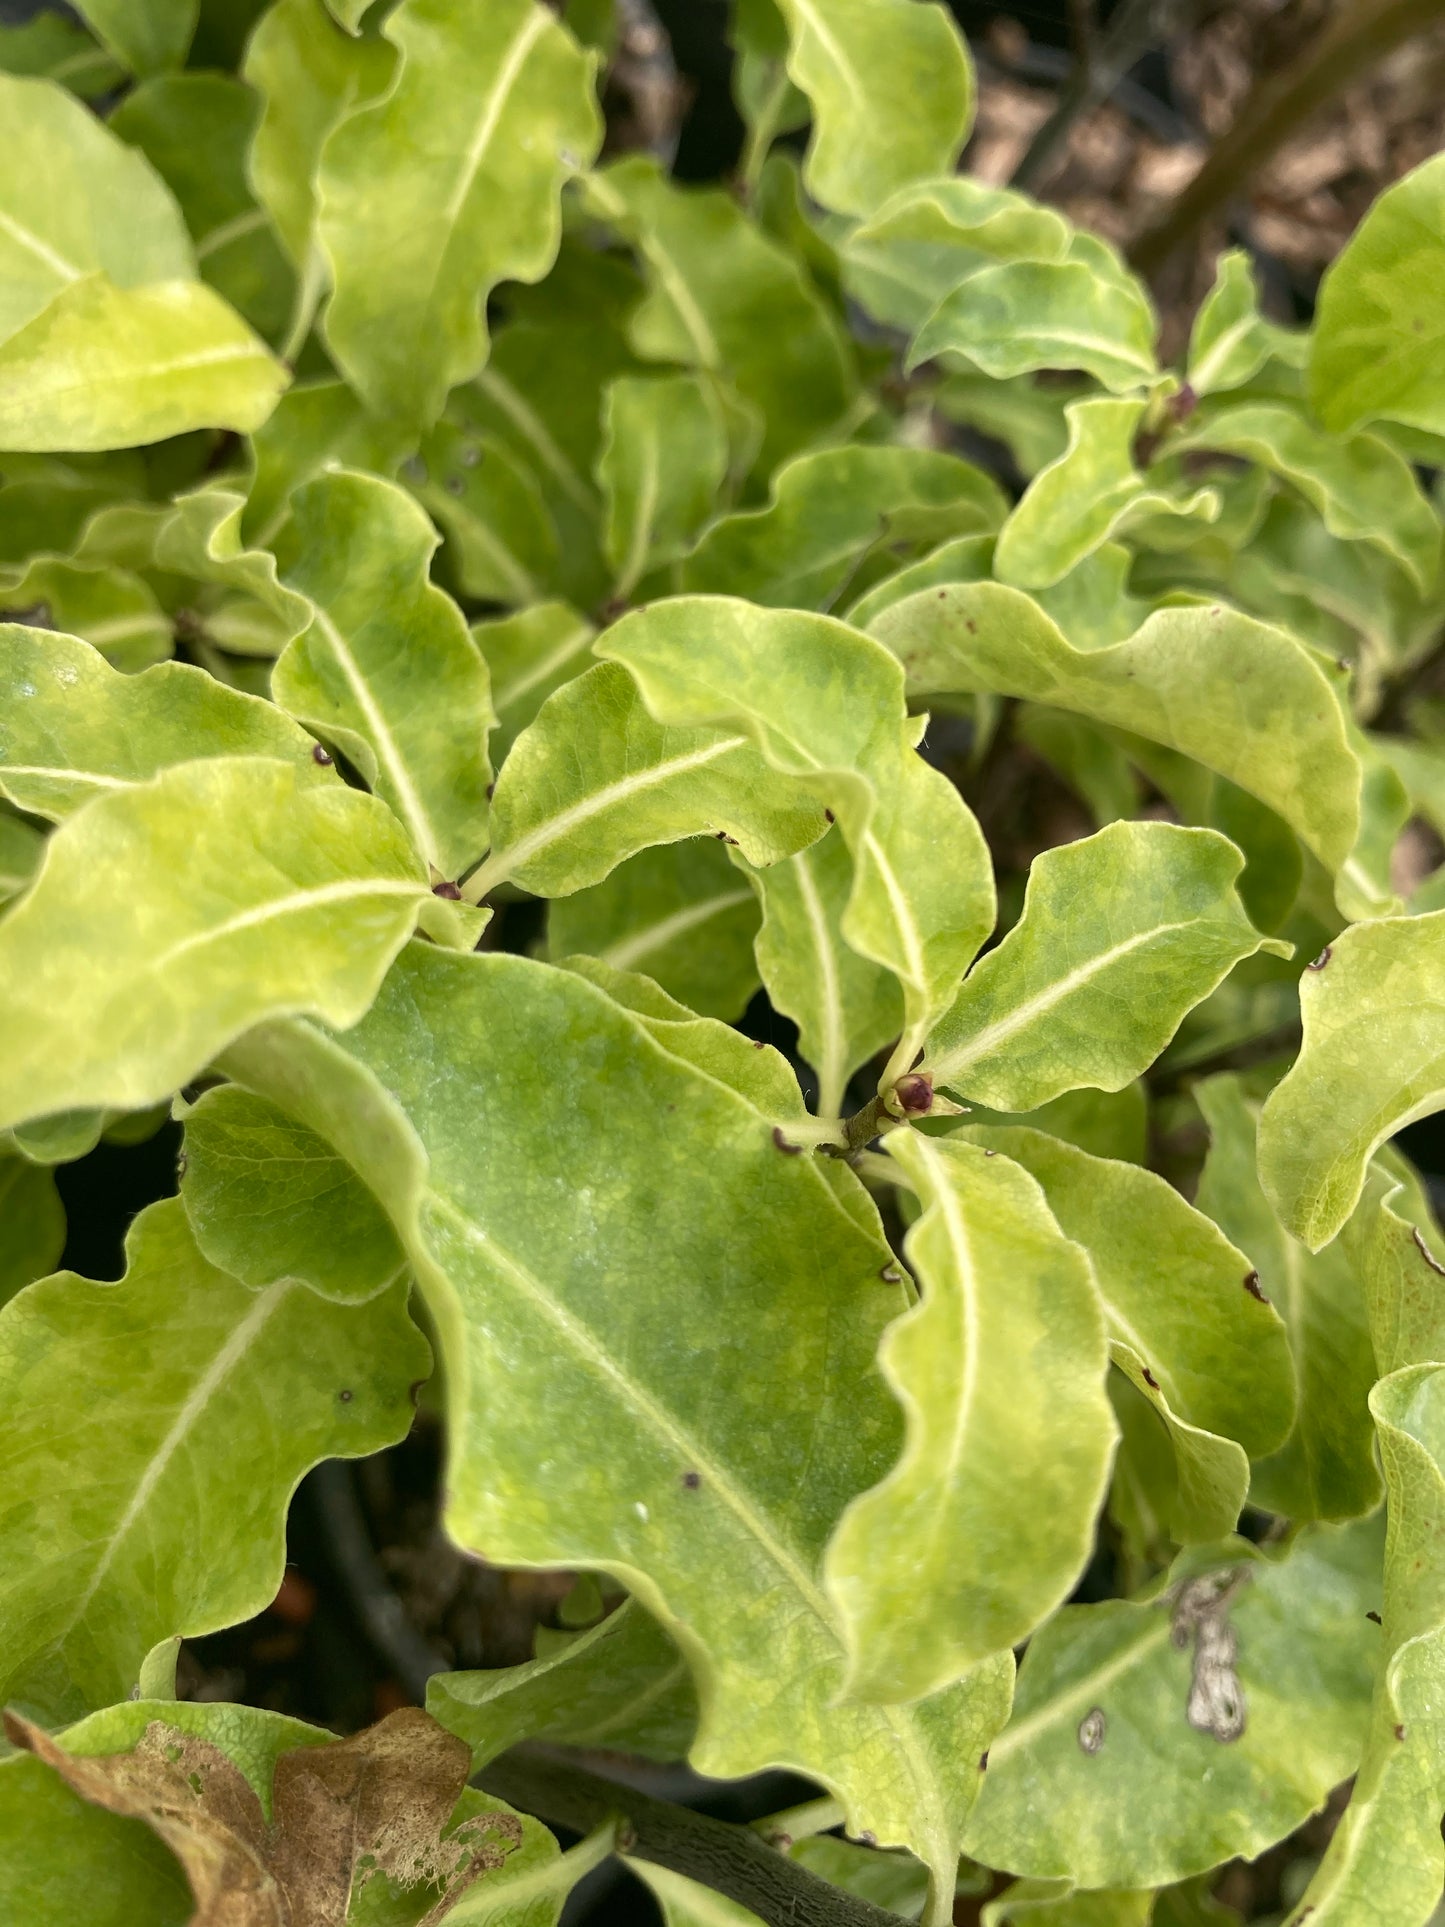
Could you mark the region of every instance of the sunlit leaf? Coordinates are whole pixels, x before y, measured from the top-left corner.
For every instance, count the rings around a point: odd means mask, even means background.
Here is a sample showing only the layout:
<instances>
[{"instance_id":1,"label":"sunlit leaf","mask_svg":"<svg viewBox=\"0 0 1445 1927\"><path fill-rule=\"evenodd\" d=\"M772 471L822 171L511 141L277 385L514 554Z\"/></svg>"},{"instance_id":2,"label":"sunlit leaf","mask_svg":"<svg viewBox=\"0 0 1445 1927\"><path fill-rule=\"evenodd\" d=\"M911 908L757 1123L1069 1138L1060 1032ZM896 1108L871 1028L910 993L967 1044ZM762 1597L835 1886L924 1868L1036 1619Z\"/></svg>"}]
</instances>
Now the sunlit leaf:
<instances>
[{"instance_id":1,"label":"sunlit leaf","mask_svg":"<svg viewBox=\"0 0 1445 1927\"><path fill-rule=\"evenodd\" d=\"M680 586L690 592L728 593L766 605L832 611L843 596L856 595L878 572L891 573L900 558L955 534L995 530L1003 520L1007 507L996 484L976 467L935 450L854 446L801 455L776 473L770 505L724 517L711 528L681 569Z\"/></svg>"},{"instance_id":2,"label":"sunlit leaf","mask_svg":"<svg viewBox=\"0 0 1445 1927\"><path fill-rule=\"evenodd\" d=\"M728 1776L783 1758L839 1789L852 1828L910 1847L952 1882L958 1834L974 1786L952 1772L958 1757L978 1756L1006 1706L1010 1660L990 1661L956 1689L905 1709L842 1700L843 1630L820 1582L821 1554L841 1500L875 1480L896 1448L896 1416L870 1365L879 1334L902 1294L879 1279L889 1251L856 1202L846 1208L813 1160L780 1147L770 1117L744 1094L650 1037L646 1027L581 978L505 954L467 957L415 944L398 965L369 1015L342 1040L297 1023L256 1033L226 1061L232 1071L329 1137L384 1200L414 1260L446 1346L452 1447L447 1528L503 1563L602 1567L626 1575L667 1630L684 1629L704 1711L692 1759L701 1771ZM614 1281L643 1275L672 1280L666 1304ZM427 1066L442 1037L456 1076L434 1079ZM721 1027L710 1027L754 1064L766 1056ZM794 1657L778 1668L779 1639Z\"/></svg>"},{"instance_id":3,"label":"sunlit leaf","mask_svg":"<svg viewBox=\"0 0 1445 1927\"><path fill-rule=\"evenodd\" d=\"M1033 1638L1021 1670L1013 1720L990 1748L988 1770L966 1837L967 1850L986 1864L1037 1878L1062 1878L1084 1887L1149 1887L1204 1870L1236 1855L1249 1859L1296 1828L1357 1765L1380 1637L1365 1616L1379 1597L1380 1532L1374 1522L1343 1528L1310 1528L1285 1554L1267 1558L1243 1540L1189 1552L1139 1600L1066 1607ZM1200 1619L1212 1623L1209 1699L1199 1692Z\"/></svg>"},{"instance_id":4,"label":"sunlit leaf","mask_svg":"<svg viewBox=\"0 0 1445 1927\"><path fill-rule=\"evenodd\" d=\"M486 666L455 603L427 577L437 538L429 522L400 489L375 477L341 471L319 478L295 493L283 560L284 581L308 600L313 619L278 661L272 681L276 702L342 751L404 823L420 855L448 880L463 874L485 849L489 768L485 743L492 718Z\"/></svg>"},{"instance_id":5,"label":"sunlit leaf","mask_svg":"<svg viewBox=\"0 0 1445 1927\"><path fill-rule=\"evenodd\" d=\"M482 9L457 0L403 0L384 27L400 58L395 79L382 98L349 114L326 139L319 173L320 237L331 265L335 288L325 318L326 343L343 372L377 414L426 426L440 414L448 390L478 372L487 352L482 306L501 279L540 280L555 258L560 228L559 194L565 179L591 162L602 130L591 86L592 62L539 0L492 0Z\"/></svg>"},{"instance_id":6,"label":"sunlit leaf","mask_svg":"<svg viewBox=\"0 0 1445 1927\"><path fill-rule=\"evenodd\" d=\"M760 919L752 887L715 840L694 839L637 853L602 882L557 901L548 913L548 953L555 961L584 952L617 969L644 973L698 1014L731 1021L739 1017L760 982L752 948ZM754 875L770 879L804 859L799 857Z\"/></svg>"},{"instance_id":7,"label":"sunlit leaf","mask_svg":"<svg viewBox=\"0 0 1445 1927\"><path fill-rule=\"evenodd\" d=\"M207 1264L197 1250L179 1201L151 1206L129 1233L127 1277L119 1284L96 1284L66 1272L27 1288L0 1313L0 1362L8 1408L0 1534L11 1547L0 1583L0 1650L5 1701L52 1722L125 1697L148 1648L169 1633L197 1634L244 1619L270 1602L283 1575L285 1506L301 1473L323 1456L366 1454L403 1436L413 1418L408 1386L427 1373L428 1348L407 1315L404 1286L359 1307L336 1307L291 1280L255 1292ZM115 1362L138 1354L151 1361L144 1375L119 1370ZM44 1540L34 1539L38 1506L46 1517ZM68 1470L57 1483L57 1454Z\"/></svg>"},{"instance_id":8,"label":"sunlit leaf","mask_svg":"<svg viewBox=\"0 0 1445 1927\"><path fill-rule=\"evenodd\" d=\"M1438 1360L1445 1354L1445 1292L1440 1287L1439 1232L1427 1203L1411 1194L1413 1187L1381 1160L1372 1168L1361 1203L1340 1238L1359 1276L1368 1313L1370 1338L1379 1375L1383 1377L1408 1365Z\"/></svg>"},{"instance_id":9,"label":"sunlit leaf","mask_svg":"<svg viewBox=\"0 0 1445 1927\"><path fill-rule=\"evenodd\" d=\"M1194 1092L1210 1129L1211 1143L1197 1192L1198 1205L1248 1254L1256 1284L1285 1318L1299 1389L1296 1426L1281 1449L1255 1467L1251 1498L1259 1506L1296 1518L1348 1518L1371 1511L1381 1498L1367 1398L1376 1376L1361 1282L1345 1250L1337 1243L1313 1255L1283 1229L1261 1187L1256 1164L1257 1108L1249 1103L1237 1077L1225 1075L1197 1084Z\"/></svg>"},{"instance_id":10,"label":"sunlit leaf","mask_svg":"<svg viewBox=\"0 0 1445 1927\"><path fill-rule=\"evenodd\" d=\"M1157 323L1145 292L1137 283L1100 277L1082 260L1059 261L1011 261L980 269L941 300L913 338L907 359L910 369L946 353L959 355L988 376L1006 378L1039 369L1081 370L1116 394L1147 384L1155 372L1153 345Z\"/></svg>"},{"instance_id":11,"label":"sunlit leaf","mask_svg":"<svg viewBox=\"0 0 1445 1927\"><path fill-rule=\"evenodd\" d=\"M1109 539L1139 517L1166 514L1212 522L1218 514L1218 496L1203 488L1187 498L1175 498L1150 488L1136 466L1133 449L1145 407L1144 401L1100 398L1073 403L1065 411L1069 425L1069 445L1064 455L1037 475L998 535L995 564L998 579L1024 588L1044 588L1058 582Z\"/></svg>"},{"instance_id":12,"label":"sunlit leaf","mask_svg":"<svg viewBox=\"0 0 1445 1927\"><path fill-rule=\"evenodd\" d=\"M1334 941L1304 974L1299 985L1304 1039L1297 1062L1266 1102L1260 1121L1259 1168L1265 1191L1287 1230L1314 1252L1334 1238L1358 1200L1371 1156L1399 1127L1445 1106L1445 1011L1436 991L1445 962L1445 912L1413 918L1384 918L1354 926Z\"/></svg>"},{"instance_id":13,"label":"sunlit leaf","mask_svg":"<svg viewBox=\"0 0 1445 1927\"><path fill-rule=\"evenodd\" d=\"M943 298L971 274L992 263L1017 259L1039 261L1062 260L1068 251L1070 228L1063 216L1015 192L963 176L949 175L905 186L845 236L842 245L844 280L849 292L879 319L911 333L920 327Z\"/></svg>"},{"instance_id":14,"label":"sunlit leaf","mask_svg":"<svg viewBox=\"0 0 1445 1927\"><path fill-rule=\"evenodd\" d=\"M540 895L561 896L602 880L623 860L648 847L702 834L733 838L753 863L771 863L816 839L827 828L823 804L792 776L773 773L746 735L734 730L664 726L653 719L627 672L615 664L600 664L555 691L511 749L496 785L490 816L492 847L486 863L469 881L468 893L476 900L504 877Z\"/></svg>"},{"instance_id":15,"label":"sunlit leaf","mask_svg":"<svg viewBox=\"0 0 1445 1927\"><path fill-rule=\"evenodd\" d=\"M1019 1642L1067 1597L1089 1557L1116 1433L1104 1385L1107 1337L1087 1257L1060 1231L1036 1183L1012 1161L976 1146L900 1131L886 1141L925 1209L903 1247L919 1281L923 1301L890 1330L879 1353L883 1372L903 1405L909 1429L902 1457L888 1477L847 1509L828 1550L826 1578L850 1631L852 1691L881 1701L914 1699L959 1678L992 1653Z\"/></svg>"},{"instance_id":16,"label":"sunlit leaf","mask_svg":"<svg viewBox=\"0 0 1445 1927\"><path fill-rule=\"evenodd\" d=\"M1036 1178L1062 1231L1088 1252L1108 1323L1112 1359L1156 1409L1172 1436L1178 1471L1178 1510L1170 1525L1179 1541L1213 1540L1235 1528L1249 1475L1245 1455L1257 1456L1282 1443L1294 1417L1295 1387L1286 1331L1278 1314L1251 1289L1250 1259L1228 1242L1202 1210L1193 1210L1166 1181L1135 1164L1098 1158L1039 1131L1017 1128L965 1128L964 1135L1020 1163Z\"/></svg>"},{"instance_id":17,"label":"sunlit leaf","mask_svg":"<svg viewBox=\"0 0 1445 1927\"><path fill-rule=\"evenodd\" d=\"M179 765L146 782L95 798L55 831L34 887L0 924L0 968L8 987L11 1021L0 1063L0 1125L86 1105L137 1109L167 1096L236 1034L273 1012L313 1009L344 1025L359 1016L430 895L403 830L383 804L337 784L310 782L286 764L258 757L231 756ZM94 971L98 953L107 959L103 980Z\"/></svg>"},{"instance_id":18,"label":"sunlit leaf","mask_svg":"<svg viewBox=\"0 0 1445 1927\"><path fill-rule=\"evenodd\" d=\"M777 0L789 28L788 72L812 105L813 131L802 174L808 190L821 205L849 214L866 215L897 190L919 178L949 172L968 133L973 113L973 74L965 46L947 10L942 5L891 0Z\"/></svg>"},{"instance_id":19,"label":"sunlit leaf","mask_svg":"<svg viewBox=\"0 0 1445 1927\"><path fill-rule=\"evenodd\" d=\"M8 624L0 629L0 792L25 811L59 821L96 797L142 783L171 766L199 758L244 755L276 757L292 763L300 780L334 786L336 778L314 763L312 739L269 704L226 688L190 664L163 663L136 675L121 675L92 645L67 636Z\"/></svg>"},{"instance_id":20,"label":"sunlit leaf","mask_svg":"<svg viewBox=\"0 0 1445 1927\"><path fill-rule=\"evenodd\" d=\"M1389 1527L1385 1556L1383 1648L1365 1751L1348 1806L1291 1922L1310 1919L1323 1927L1343 1927L1375 1913L1413 1927L1428 1922L1437 1908L1445 1865L1439 1822L1445 1803L1445 1731L1440 1714L1445 1673L1445 1570L1437 1553L1445 1523L1445 1371L1437 1364L1422 1364L1387 1376L1371 1394L1388 1497Z\"/></svg>"},{"instance_id":21,"label":"sunlit leaf","mask_svg":"<svg viewBox=\"0 0 1445 1927\"><path fill-rule=\"evenodd\" d=\"M1381 418L1435 432L1445 431L1445 404L1437 377L1443 322L1435 292L1445 256L1445 156L1436 155L1385 190L1322 280L1308 375L1312 405L1327 428L1344 433L1364 422Z\"/></svg>"},{"instance_id":22,"label":"sunlit leaf","mask_svg":"<svg viewBox=\"0 0 1445 1927\"><path fill-rule=\"evenodd\" d=\"M1157 823L1117 822L1094 836L1040 854L1031 870L1022 918L1001 944L981 959L928 1039L925 1066L937 1081L999 1109L1027 1111L1072 1088L1119 1089L1140 1074L1160 1053L1187 1011L1209 994L1239 960L1273 945L1250 925L1236 892L1240 853L1225 839L1211 832Z\"/></svg>"},{"instance_id":23,"label":"sunlit leaf","mask_svg":"<svg viewBox=\"0 0 1445 1927\"><path fill-rule=\"evenodd\" d=\"M897 981L889 971L856 952L843 937L843 925L854 884L854 864L842 837L834 832L783 862L751 874L764 913L756 944L757 963L773 1007L798 1024L800 1053L816 1069L819 1086L817 1108L823 1118L839 1115L850 1076L903 1029L903 1005Z\"/></svg>"},{"instance_id":24,"label":"sunlit leaf","mask_svg":"<svg viewBox=\"0 0 1445 1927\"><path fill-rule=\"evenodd\" d=\"M923 694L989 690L1046 703L1125 729L1180 752L1227 777L1278 813L1332 872L1346 862L1359 830L1360 774L1334 688L1309 652L1284 632L1221 607L1160 609L1133 636L1108 648L1080 651L1027 597L1002 585L981 583L913 596L883 612L872 629L904 662L911 693Z\"/></svg>"}]
</instances>

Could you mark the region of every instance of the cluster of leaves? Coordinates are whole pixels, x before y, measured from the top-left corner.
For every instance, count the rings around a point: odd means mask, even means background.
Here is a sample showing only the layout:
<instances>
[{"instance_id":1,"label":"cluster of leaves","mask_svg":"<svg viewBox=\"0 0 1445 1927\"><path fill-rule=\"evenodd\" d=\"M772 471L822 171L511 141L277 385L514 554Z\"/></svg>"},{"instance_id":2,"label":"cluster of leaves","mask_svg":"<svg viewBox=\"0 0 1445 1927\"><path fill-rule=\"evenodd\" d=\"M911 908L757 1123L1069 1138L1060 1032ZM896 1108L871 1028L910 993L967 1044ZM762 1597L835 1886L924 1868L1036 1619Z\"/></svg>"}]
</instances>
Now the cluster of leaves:
<instances>
[{"instance_id":1,"label":"cluster of leaves","mask_svg":"<svg viewBox=\"0 0 1445 1927\"><path fill-rule=\"evenodd\" d=\"M522 0L276 0L259 15L193 0L87 0L88 33L54 17L0 35L9 159L0 174L0 826L1 1128L0 1697L13 1709L0 1777L0 1893L27 1923L547 1922L611 1835L571 1851L463 1782L519 1738L602 1744L734 1776L785 1763L828 1792L791 1851L829 1882L943 1923L963 1864L1017 1877L985 1917L1107 1927L1217 1919L1203 1875L1287 1837L1351 1774L1354 1796L1292 1919L1419 1927L1441 1895L1445 1727L1445 1260L1422 1186L1387 1140L1445 1098L1445 870L1391 862L1445 834L1445 723L1428 686L1443 621L1445 158L1385 194L1327 278L1310 332L1262 319L1247 260L1226 254L1179 373L1158 366L1149 294L1108 246L1037 203L954 172L972 115L971 65L946 13L924 0L736 0L737 90L750 135L736 192L681 188L646 154L599 160L610 9ZM438 1676L428 1708L350 1744L260 1709L174 1702L176 1644L259 1611L281 1578L286 1501L307 1467L402 1437L434 1353L445 1392L448 1532L499 1563L596 1570L630 1598L518 1669ZM186 1128L180 1192L136 1219L118 1284L63 1273L55 1166L174 1112ZM798 1034L793 1060L735 1028L759 988ZM715 1898L648 1867L672 1922L720 1919ZM1117 1596L1065 1603L1101 1556Z\"/></svg>"}]
</instances>

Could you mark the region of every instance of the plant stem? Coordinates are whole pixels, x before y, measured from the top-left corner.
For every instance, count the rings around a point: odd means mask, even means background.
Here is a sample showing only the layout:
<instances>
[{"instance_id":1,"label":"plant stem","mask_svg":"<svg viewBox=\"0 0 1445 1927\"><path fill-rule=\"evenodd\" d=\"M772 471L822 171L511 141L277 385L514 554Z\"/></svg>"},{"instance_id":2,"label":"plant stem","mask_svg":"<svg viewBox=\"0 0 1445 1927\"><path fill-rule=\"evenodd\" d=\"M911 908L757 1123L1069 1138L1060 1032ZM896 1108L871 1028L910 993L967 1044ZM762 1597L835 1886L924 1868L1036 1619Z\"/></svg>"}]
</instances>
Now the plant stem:
<instances>
[{"instance_id":1,"label":"plant stem","mask_svg":"<svg viewBox=\"0 0 1445 1927\"><path fill-rule=\"evenodd\" d=\"M1158 268L1205 220L1229 202L1310 115L1403 41L1445 15L1445 0L1344 0L1325 27L1292 63L1258 80L1233 125L1213 149L1202 168L1160 221L1137 238L1128 251L1132 264L1146 273Z\"/></svg>"},{"instance_id":2,"label":"plant stem","mask_svg":"<svg viewBox=\"0 0 1445 1927\"><path fill-rule=\"evenodd\" d=\"M896 1927L896 1917L821 1880L767 1845L751 1827L733 1825L656 1798L575 1766L556 1753L523 1745L494 1760L477 1777L482 1788L521 1810L585 1834L615 1815L623 1822L618 1845L626 1855L664 1866L733 1900L755 1913L769 1927Z\"/></svg>"},{"instance_id":3,"label":"plant stem","mask_svg":"<svg viewBox=\"0 0 1445 1927\"><path fill-rule=\"evenodd\" d=\"M1108 98L1128 72L1148 49L1176 31L1186 10L1188 0L1123 0L1102 40L1095 41L1086 59L1078 57L1053 111L1038 130L1009 182L1014 188L1032 190L1047 171L1076 121Z\"/></svg>"}]
</instances>

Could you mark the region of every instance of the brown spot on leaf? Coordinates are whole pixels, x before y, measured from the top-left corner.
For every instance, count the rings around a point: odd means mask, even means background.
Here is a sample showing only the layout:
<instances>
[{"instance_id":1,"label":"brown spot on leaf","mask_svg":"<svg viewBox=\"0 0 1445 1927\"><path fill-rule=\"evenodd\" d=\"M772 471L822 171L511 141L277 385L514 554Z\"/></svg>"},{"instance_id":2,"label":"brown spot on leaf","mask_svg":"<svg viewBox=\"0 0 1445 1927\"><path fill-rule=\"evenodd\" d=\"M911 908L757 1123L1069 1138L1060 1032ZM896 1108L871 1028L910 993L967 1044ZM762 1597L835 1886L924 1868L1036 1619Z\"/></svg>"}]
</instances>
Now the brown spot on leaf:
<instances>
[{"instance_id":1,"label":"brown spot on leaf","mask_svg":"<svg viewBox=\"0 0 1445 1927\"><path fill-rule=\"evenodd\" d=\"M788 1140L783 1133L781 1126L775 1125L772 1129L772 1141L777 1148L786 1155L795 1156L801 1154L804 1147Z\"/></svg>"},{"instance_id":2,"label":"brown spot on leaf","mask_svg":"<svg viewBox=\"0 0 1445 1927\"><path fill-rule=\"evenodd\" d=\"M1326 967L1332 957L1332 946L1327 944L1318 956L1309 962L1306 967L1308 970L1316 972L1321 971Z\"/></svg>"},{"instance_id":3,"label":"brown spot on leaf","mask_svg":"<svg viewBox=\"0 0 1445 1927\"><path fill-rule=\"evenodd\" d=\"M1157 1391L1160 1389L1158 1382L1148 1367L1142 1367L1142 1375L1146 1383L1153 1389Z\"/></svg>"},{"instance_id":4,"label":"brown spot on leaf","mask_svg":"<svg viewBox=\"0 0 1445 1927\"><path fill-rule=\"evenodd\" d=\"M432 894L440 898L451 901L457 901L461 899L462 891L457 883L445 880L432 886Z\"/></svg>"},{"instance_id":5,"label":"brown spot on leaf","mask_svg":"<svg viewBox=\"0 0 1445 1927\"><path fill-rule=\"evenodd\" d=\"M342 1388L338 1394L339 1399L343 1404L352 1402L354 1398L354 1392L348 1388Z\"/></svg>"},{"instance_id":6,"label":"brown spot on leaf","mask_svg":"<svg viewBox=\"0 0 1445 1927\"><path fill-rule=\"evenodd\" d=\"M1252 1270L1244 1277L1243 1284L1245 1289L1260 1302L1267 1305L1271 1302L1261 1287L1258 1271Z\"/></svg>"},{"instance_id":7,"label":"brown spot on leaf","mask_svg":"<svg viewBox=\"0 0 1445 1927\"><path fill-rule=\"evenodd\" d=\"M988 1767L989 1757L989 1753L986 1749L980 1756L978 1766L979 1772L986 1772Z\"/></svg>"},{"instance_id":8,"label":"brown spot on leaf","mask_svg":"<svg viewBox=\"0 0 1445 1927\"><path fill-rule=\"evenodd\" d=\"M855 1837L862 1844L869 1847L877 1847L877 1835L870 1830L864 1830Z\"/></svg>"},{"instance_id":9,"label":"brown spot on leaf","mask_svg":"<svg viewBox=\"0 0 1445 1927\"><path fill-rule=\"evenodd\" d=\"M1397 1723L1393 1729L1396 1740L1403 1743L1407 1735L1405 1725Z\"/></svg>"},{"instance_id":10,"label":"brown spot on leaf","mask_svg":"<svg viewBox=\"0 0 1445 1927\"><path fill-rule=\"evenodd\" d=\"M977 634L977 624L973 619L965 618L965 625L970 634Z\"/></svg>"},{"instance_id":11,"label":"brown spot on leaf","mask_svg":"<svg viewBox=\"0 0 1445 1927\"><path fill-rule=\"evenodd\" d=\"M487 1812L448 1826L471 1769L470 1748L418 1708L407 1706L349 1740L294 1748L277 1758L272 1788L273 1822L267 1827L258 1796L233 1762L208 1740L153 1720L132 1752L87 1758L72 1756L36 1725L6 1713L6 1736L49 1764L82 1799L148 1824L181 1862L196 1902L191 1927L344 1927L354 1891L379 1873L403 1889L421 1885L442 1890L415 1927L435 1927L479 1876L500 1866L522 1840L522 1823L509 1812Z\"/></svg>"},{"instance_id":12,"label":"brown spot on leaf","mask_svg":"<svg viewBox=\"0 0 1445 1927\"><path fill-rule=\"evenodd\" d=\"M902 1283L904 1274L900 1268L894 1265L886 1265L881 1270L879 1275L883 1281L891 1284Z\"/></svg>"},{"instance_id":13,"label":"brown spot on leaf","mask_svg":"<svg viewBox=\"0 0 1445 1927\"><path fill-rule=\"evenodd\" d=\"M1379 1612L1372 1609L1366 1612L1366 1619L1377 1625L1382 1625L1382 1619Z\"/></svg>"},{"instance_id":14,"label":"brown spot on leaf","mask_svg":"<svg viewBox=\"0 0 1445 1927\"><path fill-rule=\"evenodd\" d=\"M313 761L317 764L323 766L329 766L333 764L333 759L329 752L319 743L314 743L311 752Z\"/></svg>"},{"instance_id":15,"label":"brown spot on leaf","mask_svg":"<svg viewBox=\"0 0 1445 1927\"><path fill-rule=\"evenodd\" d=\"M701 1484L701 1475L696 1469L689 1469L682 1474L681 1483L686 1490L698 1490Z\"/></svg>"}]
</instances>

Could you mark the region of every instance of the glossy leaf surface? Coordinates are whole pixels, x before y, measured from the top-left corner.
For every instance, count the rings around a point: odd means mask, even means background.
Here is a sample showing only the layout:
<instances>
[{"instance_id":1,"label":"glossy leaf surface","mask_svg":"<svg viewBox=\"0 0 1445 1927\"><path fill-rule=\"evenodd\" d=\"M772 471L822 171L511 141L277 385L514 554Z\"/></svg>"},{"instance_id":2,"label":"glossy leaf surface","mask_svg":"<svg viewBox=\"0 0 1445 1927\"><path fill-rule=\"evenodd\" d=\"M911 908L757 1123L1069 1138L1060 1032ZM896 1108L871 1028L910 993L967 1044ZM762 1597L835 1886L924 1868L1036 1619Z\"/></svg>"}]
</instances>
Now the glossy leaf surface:
<instances>
[{"instance_id":1,"label":"glossy leaf surface","mask_svg":"<svg viewBox=\"0 0 1445 1927\"><path fill-rule=\"evenodd\" d=\"M137 1108L162 1099L247 1026L281 1010L313 1009L346 1024L360 1015L429 896L401 828L381 804L335 784L307 782L284 764L256 757L223 757L211 762L183 764L144 784L95 799L54 834L35 887L0 925L0 967L12 988L13 1027L0 1060L0 1119L8 1124L86 1105ZM104 995L94 995L93 958L102 945L109 961Z\"/></svg>"},{"instance_id":2,"label":"glossy leaf surface","mask_svg":"<svg viewBox=\"0 0 1445 1927\"><path fill-rule=\"evenodd\" d=\"M1117 1090L1144 1070L1161 1051L1188 1010L1210 993L1238 961L1269 945L1249 924L1237 895L1240 854L1218 834L1168 825L1119 822L1087 839L1041 854L1031 870L1023 917L999 946L981 959L929 1036L925 1062L935 1079L1000 1110L1030 1110L1068 1090L1083 1087Z\"/></svg>"},{"instance_id":3,"label":"glossy leaf surface","mask_svg":"<svg viewBox=\"0 0 1445 1927\"><path fill-rule=\"evenodd\" d=\"M925 1210L904 1244L923 1297L885 1336L879 1363L905 1410L908 1438L890 1476L848 1508L828 1549L827 1580L849 1627L853 1691L882 1701L915 1699L960 1677L989 1655L1018 1642L1067 1597L1087 1559L1115 1439L1114 1419L1104 1390L1105 1329L1088 1259L1059 1229L1036 1183L1011 1160L968 1144L899 1131L886 1142Z\"/></svg>"},{"instance_id":4,"label":"glossy leaf surface","mask_svg":"<svg viewBox=\"0 0 1445 1927\"><path fill-rule=\"evenodd\" d=\"M181 1204L173 1200L149 1208L130 1233L127 1276L119 1285L97 1284L65 1272L27 1288L0 1313L0 1364L13 1417L6 1431L2 1536L13 1545L0 1600L5 1700L46 1720L63 1720L126 1697L146 1650L171 1632L199 1633L243 1619L270 1602L283 1575L285 1507L302 1472L324 1456L366 1454L402 1436L412 1420L409 1385L428 1370L428 1348L407 1315L405 1289L393 1290L362 1309L334 1306L290 1280L256 1293L205 1262L196 1247ZM139 1351L153 1362L145 1378L132 1378L107 1363ZM34 1540L35 1509L43 1502L47 1524L41 1545ZM88 1386L81 1405L66 1390L78 1377ZM278 1408L288 1413L286 1428L272 1422Z\"/></svg>"}]
</instances>

